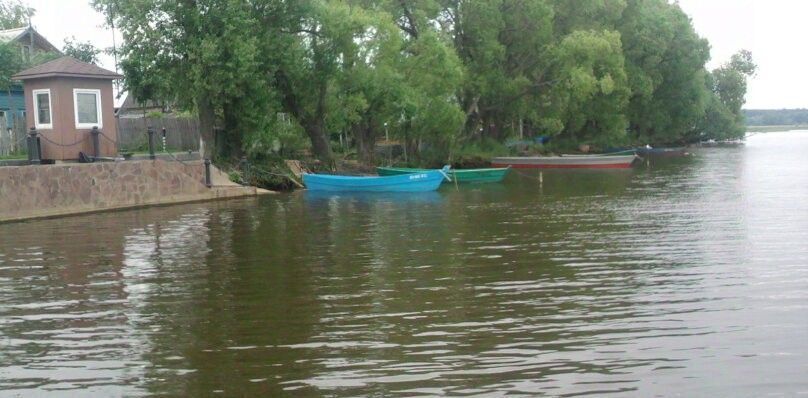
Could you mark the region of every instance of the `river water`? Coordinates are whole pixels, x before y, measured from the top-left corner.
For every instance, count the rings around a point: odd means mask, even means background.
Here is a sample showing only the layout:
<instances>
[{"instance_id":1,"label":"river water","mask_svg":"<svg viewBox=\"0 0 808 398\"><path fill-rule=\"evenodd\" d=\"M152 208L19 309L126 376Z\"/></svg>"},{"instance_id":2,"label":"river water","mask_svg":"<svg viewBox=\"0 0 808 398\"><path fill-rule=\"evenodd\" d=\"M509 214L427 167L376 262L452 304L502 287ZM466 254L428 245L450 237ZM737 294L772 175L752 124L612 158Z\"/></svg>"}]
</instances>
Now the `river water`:
<instances>
[{"instance_id":1,"label":"river water","mask_svg":"<svg viewBox=\"0 0 808 398\"><path fill-rule=\"evenodd\" d=\"M739 147L696 148L689 158L650 161L631 170L518 172L501 184L444 188L432 194L328 197L303 192L253 199L163 207L0 225L0 396L137 396L141 395L256 396L590 395L595 396L797 396L808 392L808 132L758 134Z\"/></svg>"}]
</instances>

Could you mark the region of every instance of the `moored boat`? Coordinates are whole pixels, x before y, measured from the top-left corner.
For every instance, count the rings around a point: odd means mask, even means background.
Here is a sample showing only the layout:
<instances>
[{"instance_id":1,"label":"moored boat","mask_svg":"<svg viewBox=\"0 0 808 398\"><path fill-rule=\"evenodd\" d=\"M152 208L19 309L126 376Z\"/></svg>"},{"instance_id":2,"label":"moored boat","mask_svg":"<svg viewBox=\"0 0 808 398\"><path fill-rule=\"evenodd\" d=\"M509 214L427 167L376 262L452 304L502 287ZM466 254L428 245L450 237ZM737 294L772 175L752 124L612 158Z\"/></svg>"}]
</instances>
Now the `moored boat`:
<instances>
[{"instance_id":1,"label":"moored boat","mask_svg":"<svg viewBox=\"0 0 808 398\"><path fill-rule=\"evenodd\" d=\"M618 148L609 148L602 154L611 156L621 154L626 154L632 152L642 156L663 157L680 157L689 155L685 147L656 147L647 146L643 147L639 147L630 149Z\"/></svg>"},{"instance_id":2,"label":"moored boat","mask_svg":"<svg viewBox=\"0 0 808 398\"><path fill-rule=\"evenodd\" d=\"M638 153L639 152L635 149L622 149L624 150L620 150L606 151L602 153L596 154L592 154L595 155L615 156L624 155L634 155ZM566 156L570 156L568 155L563 155Z\"/></svg>"},{"instance_id":3,"label":"moored boat","mask_svg":"<svg viewBox=\"0 0 808 398\"><path fill-rule=\"evenodd\" d=\"M430 170L422 172L390 176L351 176L320 174L302 174L303 181L308 190L317 191L346 192L423 192L436 190L444 179L448 179L448 166L441 170Z\"/></svg>"},{"instance_id":4,"label":"moored boat","mask_svg":"<svg viewBox=\"0 0 808 398\"><path fill-rule=\"evenodd\" d=\"M502 181L509 171L510 167L502 168L461 169L451 169L447 173L452 180L456 180L459 183L477 183L498 182ZM380 176L403 175L401 174L421 173L429 170L428 169L406 168L384 167L377 167L377 171Z\"/></svg>"},{"instance_id":5,"label":"moored boat","mask_svg":"<svg viewBox=\"0 0 808 398\"><path fill-rule=\"evenodd\" d=\"M492 166L497 167L501 167L510 166L516 168L630 168L633 163L639 157L633 155L582 155L560 156L507 157L499 157L492 159Z\"/></svg>"},{"instance_id":6,"label":"moored boat","mask_svg":"<svg viewBox=\"0 0 808 398\"><path fill-rule=\"evenodd\" d=\"M685 147L641 147L637 149L637 153L641 155L645 155L659 157L680 157L689 155Z\"/></svg>"}]
</instances>

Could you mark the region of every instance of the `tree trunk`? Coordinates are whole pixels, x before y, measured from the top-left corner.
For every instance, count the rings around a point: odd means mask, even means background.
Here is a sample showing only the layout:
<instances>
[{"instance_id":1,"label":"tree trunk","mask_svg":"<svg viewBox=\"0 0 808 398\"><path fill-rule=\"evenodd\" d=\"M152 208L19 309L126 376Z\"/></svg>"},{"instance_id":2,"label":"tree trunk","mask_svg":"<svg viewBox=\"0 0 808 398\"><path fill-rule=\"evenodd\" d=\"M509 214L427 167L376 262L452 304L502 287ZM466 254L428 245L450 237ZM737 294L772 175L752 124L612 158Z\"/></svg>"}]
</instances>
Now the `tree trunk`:
<instances>
[{"instance_id":1,"label":"tree trunk","mask_svg":"<svg viewBox=\"0 0 808 398\"><path fill-rule=\"evenodd\" d=\"M354 129L357 140L358 154L361 162L369 165L374 163L376 138L369 123L361 123L356 125Z\"/></svg>"},{"instance_id":2,"label":"tree trunk","mask_svg":"<svg viewBox=\"0 0 808 398\"><path fill-rule=\"evenodd\" d=\"M325 121L327 86L327 82L323 81L319 85L316 111L314 115L313 120L307 121L305 129L311 141L313 154L320 160L330 165L333 163L333 157L325 126Z\"/></svg>"},{"instance_id":3,"label":"tree trunk","mask_svg":"<svg viewBox=\"0 0 808 398\"><path fill-rule=\"evenodd\" d=\"M214 134L214 126L215 118L211 103L207 98L202 98L197 101L197 107L199 123L200 136L201 140L200 147L200 152L205 159L212 159L214 154L215 145Z\"/></svg>"},{"instance_id":4,"label":"tree trunk","mask_svg":"<svg viewBox=\"0 0 808 398\"><path fill-rule=\"evenodd\" d=\"M316 121L313 123L307 123L305 130L310 139L312 146L312 152L316 158L330 165L332 163L333 159L329 141L326 135L323 121Z\"/></svg>"},{"instance_id":5,"label":"tree trunk","mask_svg":"<svg viewBox=\"0 0 808 398\"><path fill-rule=\"evenodd\" d=\"M408 137L405 137L404 141L404 148L408 158L406 162L417 159L418 153L418 143L416 139Z\"/></svg>"},{"instance_id":6,"label":"tree trunk","mask_svg":"<svg viewBox=\"0 0 808 398\"><path fill-rule=\"evenodd\" d=\"M233 105L226 105L224 108L224 132L223 130L224 137L223 144L218 155L224 158L239 159L243 156L243 131L240 131L233 109Z\"/></svg>"}]
</instances>

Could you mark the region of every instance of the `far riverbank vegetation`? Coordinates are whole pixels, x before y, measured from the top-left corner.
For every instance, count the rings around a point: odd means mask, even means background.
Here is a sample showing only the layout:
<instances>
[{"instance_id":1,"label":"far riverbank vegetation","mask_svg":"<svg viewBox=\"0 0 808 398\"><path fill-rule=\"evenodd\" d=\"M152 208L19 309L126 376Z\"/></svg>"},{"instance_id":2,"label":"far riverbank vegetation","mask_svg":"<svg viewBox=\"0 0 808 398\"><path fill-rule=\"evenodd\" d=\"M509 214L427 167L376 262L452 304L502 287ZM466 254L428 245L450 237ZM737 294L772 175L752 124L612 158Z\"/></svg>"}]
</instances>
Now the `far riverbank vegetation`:
<instances>
[{"instance_id":1,"label":"far riverbank vegetation","mask_svg":"<svg viewBox=\"0 0 808 398\"><path fill-rule=\"evenodd\" d=\"M761 132L766 132L792 130L800 129L803 130L808 130L808 109L745 109L743 112L748 131Z\"/></svg>"}]
</instances>

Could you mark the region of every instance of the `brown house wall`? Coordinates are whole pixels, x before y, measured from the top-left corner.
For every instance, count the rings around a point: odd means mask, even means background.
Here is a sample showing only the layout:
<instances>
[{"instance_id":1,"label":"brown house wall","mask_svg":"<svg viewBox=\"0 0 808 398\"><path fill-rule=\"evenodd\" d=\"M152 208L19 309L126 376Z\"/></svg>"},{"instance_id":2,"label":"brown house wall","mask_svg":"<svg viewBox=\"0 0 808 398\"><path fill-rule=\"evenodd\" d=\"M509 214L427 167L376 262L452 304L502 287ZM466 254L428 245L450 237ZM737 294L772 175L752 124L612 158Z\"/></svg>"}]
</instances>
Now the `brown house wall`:
<instances>
[{"instance_id":1,"label":"brown house wall","mask_svg":"<svg viewBox=\"0 0 808 398\"><path fill-rule=\"evenodd\" d=\"M73 160L78 159L80 151L92 156L93 150L92 139L90 133L91 129L76 129L73 89L96 89L101 91L101 108L102 116L100 129L104 135L100 137L100 155L107 157L115 156L117 152L117 147L116 143L118 139L114 109L112 81L104 79L73 78L65 77L55 77L26 80L24 84L27 121L29 126L35 126L34 119L33 90L50 89L51 94L52 120L53 129L47 130L37 130L42 136L42 159L67 160Z\"/></svg>"}]
</instances>

